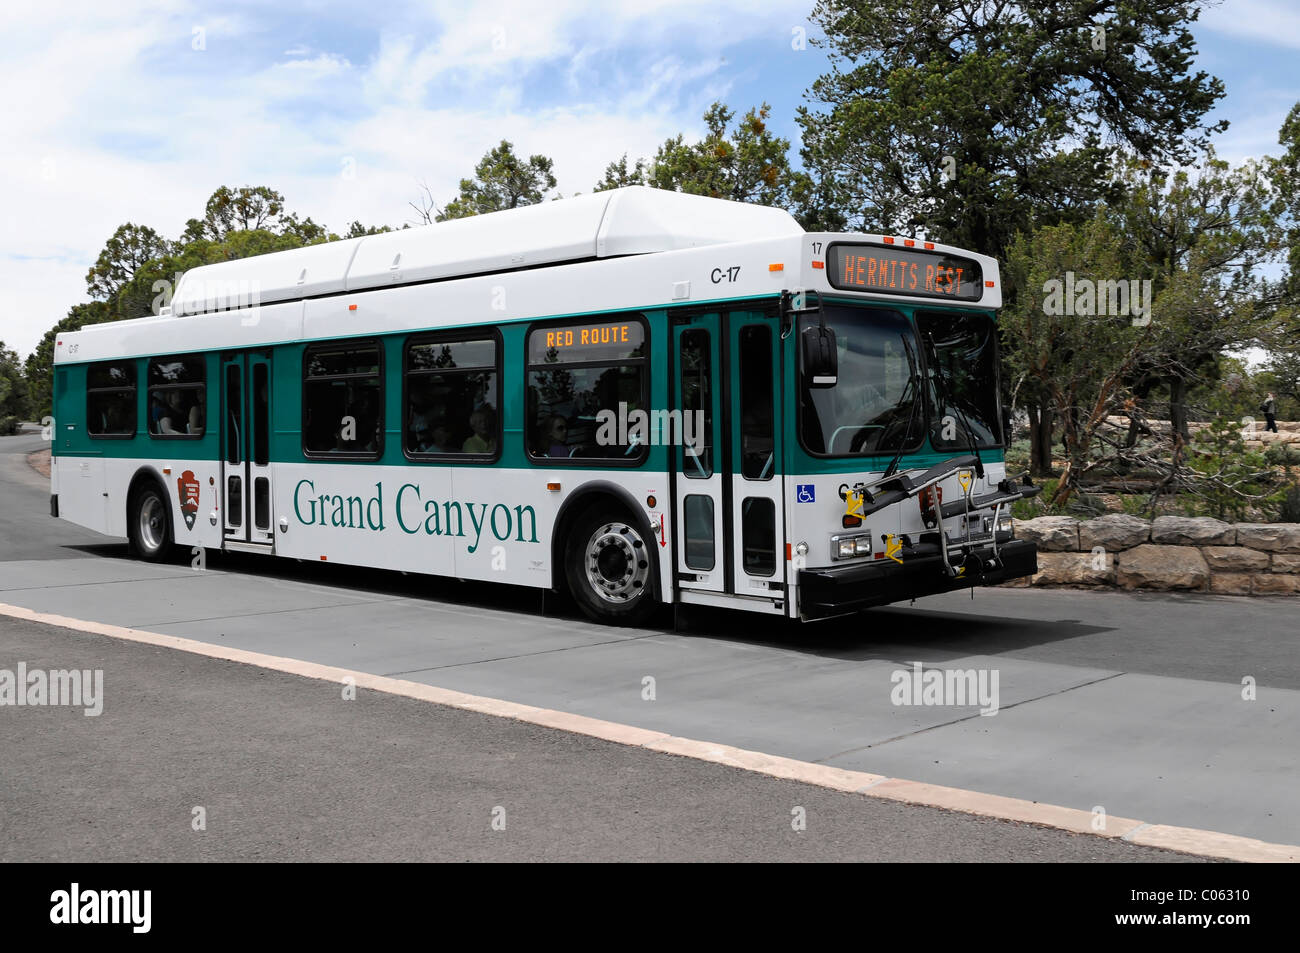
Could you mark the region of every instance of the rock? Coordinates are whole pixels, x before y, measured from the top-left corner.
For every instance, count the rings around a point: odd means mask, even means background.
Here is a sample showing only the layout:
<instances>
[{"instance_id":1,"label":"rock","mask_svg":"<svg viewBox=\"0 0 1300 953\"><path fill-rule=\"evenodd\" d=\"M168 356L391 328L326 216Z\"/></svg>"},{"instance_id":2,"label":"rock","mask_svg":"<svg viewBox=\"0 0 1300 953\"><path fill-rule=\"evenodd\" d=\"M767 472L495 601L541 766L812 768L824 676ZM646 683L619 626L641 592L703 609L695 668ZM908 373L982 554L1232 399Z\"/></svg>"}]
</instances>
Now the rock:
<instances>
[{"instance_id":1,"label":"rock","mask_svg":"<svg viewBox=\"0 0 1300 953\"><path fill-rule=\"evenodd\" d=\"M1075 552L1079 549L1079 521L1071 517L1053 516L1046 516L1030 520L1017 520L1014 525L1016 538L1036 542L1040 551Z\"/></svg>"},{"instance_id":2,"label":"rock","mask_svg":"<svg viewBox=\"0 0 1300 953\"><path fill-rule=\"evenodd\" d=\"M1168 516L1160 516L1153 521L1151 529L1151 542L1169 545L1232 545L1237 542L1235 527L1231 524L1208 518L1192 518Z\"/></svg>"},{"instance_id":3,"label":"rock","mask_svg":"<svg viewBox=\"0 0 1300 953\"><path fill-rule=\"evenodd\" d=\"M1269 554L1239 546L1207 546L1200 549L1211 572L1235 572L1266 569L1269 565Z\"/></svg>"},{"instance_id":4,"label":"rock","mask_svg":"<svg viewBox=\"0 0 1300 953\"><path fill-rule=\"evenodd\" d=\"M1213 573L1210 578L1210 591L1216 593L1238 595L1250 595L1252 590L1251 586L1252 578L1249 573Z\"/></svg>"},{"instance_id":5,"label":"rock","mask_svg":"<svg viewBox=\"0 0 1300 953\"><path fill-rule=\"evenodd\" d=\"M1255 595L1291 595L1300 594L1300 576L1285 574L1260 574L1253 577L1253 590Z\"/></svg>"},{"instance_id":6,"label":"rock","mask_svg":"<svg viewBox=\"0 0 1300 953\"><path fill-rule=\"evenodd\" d=\"M1032 577L1032 585L1072 585L1095 586L1112 584L1115 576L1113 557L1105 556L1094 557L1092 553L1045 552L1038 555L1039 572Z\"/></svg>"},{"instance_id":7,"label":"rock","mask_svg":"<svg viewBox=\"0 0 1300 953\"><path fill-rule=\"evenodd\" d=\"M1089 553L1096 546L1101 546L1109 552L1125 550L1149 541L1152 524L1147 520L1125 514L1108 514L1108 515L1079 523L1079 550Z\"/></svg>"},{"instance_id":8,"label":"rock","mask_svg":"<svg viewBox=\"0 0 1300 953\"><path fill-rule=\"evenodd\" d=\"M1032 577L1026 576L1008 580L998 584L1001 587L1023 588L1029 586Z\"/></svg>"},{"instance_id":9,"label":"rock","mask_svg":"<svg viewBox=\"0 0 1300 953\"><path fill-rule=\"evenodd\" d=\"M1300 554L1273 554L1271 558L1271 571L1277 573L1300 573Z\"/></svg>"},{"instance_id":10,"label":"rock","mask_svg":"<svg viewBox=\"0 0 1300 953\"><path fill-rule=\"evenodd\" d=\"M1237 525L1238 544L1252 548L1271 552L1290 553L1300 553L1300 524L1288 523L1242 523Z\"/></svg>"},{"instance_id":11,"label":"rock","mask_svg":"<svg viewBox=\"0 0 1300 953\"><path fill-rule=\"evenodd\" d=\"M1210 577L1208 566L1199 549L1189 546L1144 544L1115 556L1117 583L1127 589L1202 589Z\"/></svg>"}]
</instances>

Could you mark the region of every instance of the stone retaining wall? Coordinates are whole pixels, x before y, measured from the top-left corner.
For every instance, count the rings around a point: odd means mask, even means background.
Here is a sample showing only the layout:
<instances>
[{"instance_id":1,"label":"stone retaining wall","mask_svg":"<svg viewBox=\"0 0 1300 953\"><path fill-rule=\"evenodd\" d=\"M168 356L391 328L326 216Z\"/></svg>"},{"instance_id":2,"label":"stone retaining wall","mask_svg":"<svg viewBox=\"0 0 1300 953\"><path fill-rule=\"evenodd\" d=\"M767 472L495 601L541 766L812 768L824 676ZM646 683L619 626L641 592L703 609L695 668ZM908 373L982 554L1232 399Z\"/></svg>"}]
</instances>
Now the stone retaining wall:
<instances>
[{"instance_id":1,"label":"stone retaining wall","mask_svg":"<svg viewBox=\"0 0 1300 953\"><path fill-rule=\"evenodd\" d=\"M1112 514L1084 522L1064 516L1015 521L1015 537L1038 543L1039 573L1003 584L1010 586L1056 586L1117 587L1132 590L1186 590L1241 595L1300 595L1300 524L1231 524L1212 519L1163 516L1151 521L1127 515Z\"/></svg>"}]
</instances>

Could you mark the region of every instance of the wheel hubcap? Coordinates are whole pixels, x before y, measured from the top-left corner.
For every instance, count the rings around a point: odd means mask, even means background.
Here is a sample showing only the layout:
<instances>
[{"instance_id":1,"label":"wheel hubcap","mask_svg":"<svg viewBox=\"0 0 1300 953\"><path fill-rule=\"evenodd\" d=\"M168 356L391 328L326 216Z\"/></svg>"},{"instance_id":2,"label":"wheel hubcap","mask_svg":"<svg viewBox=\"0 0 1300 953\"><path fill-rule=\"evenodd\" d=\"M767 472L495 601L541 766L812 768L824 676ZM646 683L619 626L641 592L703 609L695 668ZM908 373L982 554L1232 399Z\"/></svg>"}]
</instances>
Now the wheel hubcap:
<instances>
[{"instance_id":1,"label":"wheel hubcap","mask_svg":"<svg viewBox=\"0 0 1300 953\"><path fill-rule=\"evenodd\" d=\"M165 525L165 516L161 501L156 495L150 494L144 498L141 505L139 521L140 538L145 547L152 552L161 547Z\"/></svg>"},{"instance_id":2,"label":"wheel hubcap","mask_svg":"<svg viewBox=\"0 0 1300 953\"><path fill-rule=\"evenodd\" d=\"M626 604L636 600L644 590L649 574L649 559L644 542L636 530L624 523L606 523L595 531L586 548L585 563L586 575L591 588L603 601L614 604Z\"/></svg>"}]
</instances>

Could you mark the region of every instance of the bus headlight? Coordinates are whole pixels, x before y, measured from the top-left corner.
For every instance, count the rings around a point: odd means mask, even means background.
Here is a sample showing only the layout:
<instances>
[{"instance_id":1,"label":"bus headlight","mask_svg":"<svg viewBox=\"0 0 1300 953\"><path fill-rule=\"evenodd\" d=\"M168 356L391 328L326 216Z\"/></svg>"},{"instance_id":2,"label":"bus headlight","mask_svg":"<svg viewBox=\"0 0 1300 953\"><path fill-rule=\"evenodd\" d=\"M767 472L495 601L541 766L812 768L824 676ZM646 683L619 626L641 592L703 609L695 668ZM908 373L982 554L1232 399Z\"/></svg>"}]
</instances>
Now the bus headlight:
<instances>
[{"instance_id":1,"label":"bus headlight","mask_svg":"<svg viewBox=\"0 0 1300 953\"><path fill-rule=\"evenodd\" d=\"M842 559L873 554L873 546L870 532L848 536L834 536L831 540L831 555L833 559Z\"/></svg>"}]
</instances>

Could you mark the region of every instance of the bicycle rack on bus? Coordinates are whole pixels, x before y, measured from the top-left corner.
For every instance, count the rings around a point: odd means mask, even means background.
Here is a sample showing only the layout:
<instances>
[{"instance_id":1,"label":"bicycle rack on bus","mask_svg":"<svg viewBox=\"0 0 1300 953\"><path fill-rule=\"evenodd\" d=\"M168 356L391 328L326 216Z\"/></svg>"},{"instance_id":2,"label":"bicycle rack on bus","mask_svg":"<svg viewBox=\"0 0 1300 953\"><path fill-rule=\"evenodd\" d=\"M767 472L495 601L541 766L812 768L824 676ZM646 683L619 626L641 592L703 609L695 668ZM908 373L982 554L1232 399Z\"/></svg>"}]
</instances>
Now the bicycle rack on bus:
<instances>
[{"instance_id":1,"label":"bicycle rack on bus","mask_svg":"<svg viewBox=\"0 0 1300 953\"><path fill-rule=\"evenodd\" d=\"M938 546L945 573L951 578L959 575L949 559L949 549L953 548L944 525L944 520L963 515L964 526L963 535L954 548L967 552L972 542L984 542L972 539L970 516L982 510L993 509L990 536L993 552L993 562L989 568L995 568L1001 558L997 530L1004 507L1018 500L1032 497L1041 491L1041 487L1031 484L1026 476L1020 485L1013 484L1009 478L1000 481L995 491L980 497L973 496L974 482L961 499L947 504L935 503L938 516ZM861 514L864 518L888 506L913 498L963 470L973 468L978 461L974 455L964 455L945 460L914 477L904 473L881 477L873 481L856 484L851 491L862 498Z\"/></svg>"}]
</instances>

